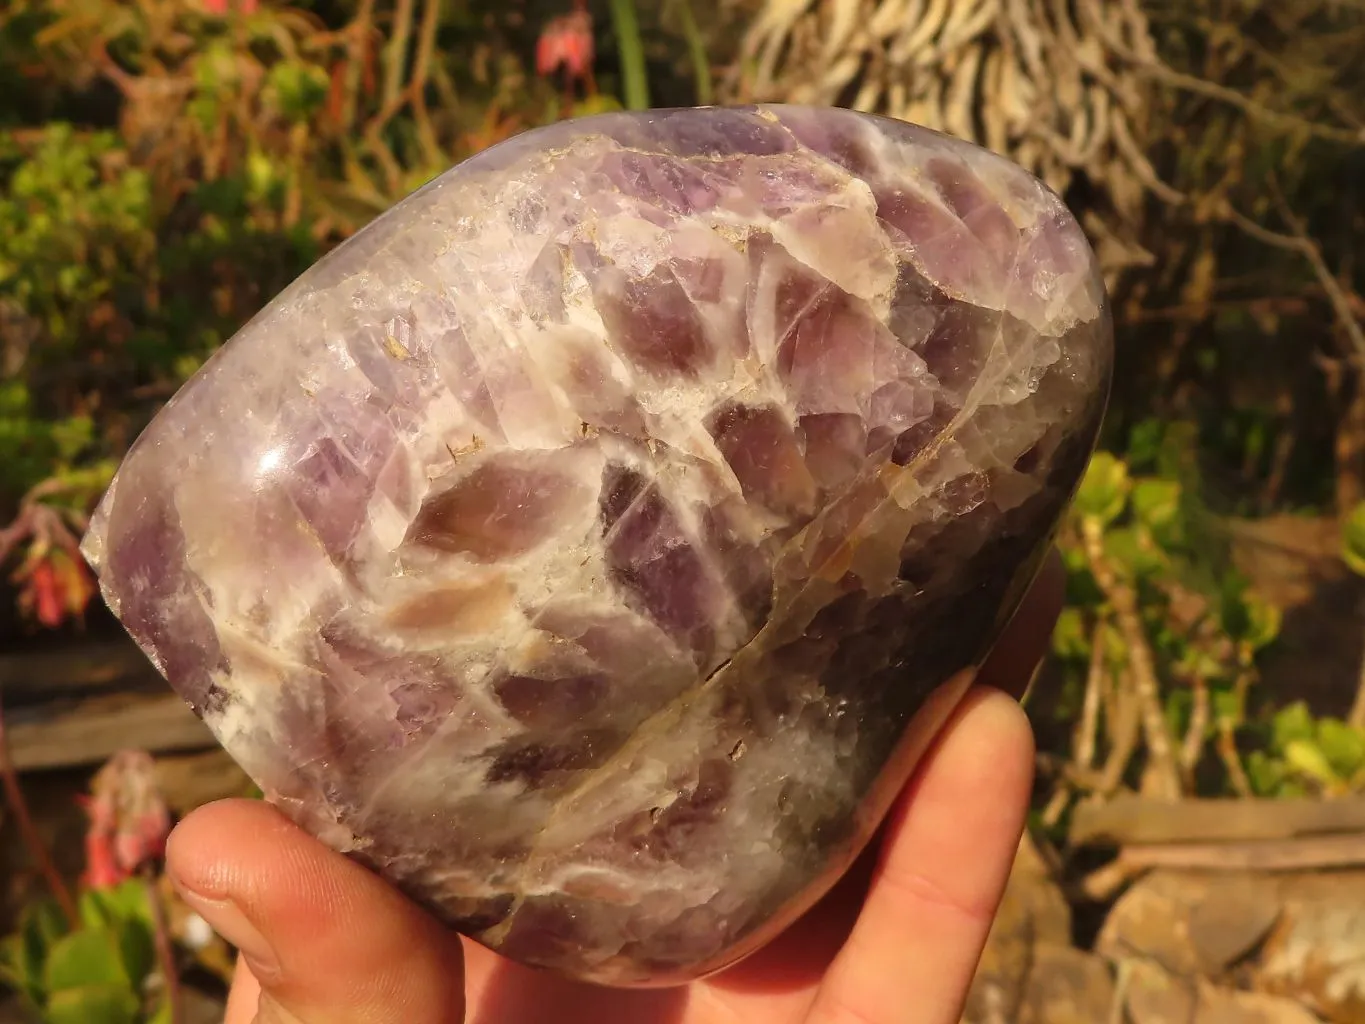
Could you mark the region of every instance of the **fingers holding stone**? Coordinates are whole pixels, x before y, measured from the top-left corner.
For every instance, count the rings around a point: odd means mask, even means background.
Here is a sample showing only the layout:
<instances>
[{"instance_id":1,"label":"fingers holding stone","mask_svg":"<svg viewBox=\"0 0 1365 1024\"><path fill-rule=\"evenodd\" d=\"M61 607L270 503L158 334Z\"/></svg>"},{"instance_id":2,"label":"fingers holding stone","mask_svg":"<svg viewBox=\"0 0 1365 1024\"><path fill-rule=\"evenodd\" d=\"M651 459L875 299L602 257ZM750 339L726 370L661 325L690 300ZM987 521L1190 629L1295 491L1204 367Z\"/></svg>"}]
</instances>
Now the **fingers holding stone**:
<instances>
[{"instance_id":1,"label":"fingers holding stone","mask_svg":"<svg viewBox=\"0 0 1365 1024\"><path fill-rule=\"evenodd\" d=\"M209 805L189 815L172 834L167 856L169 873L189 904L242 953L251 975L238 986L230 1013L242 1014L254 982L260 983L259 1024L459 1024L463 1019L463 974L459 940L372 873L308 836L273 808L261 802L233 800ZM229 1016L227 1024L247 1024L251 1016Z\"/></svg>"},{"instance_id":2,"label":"fingers holding stone","mask_svg":"<svg viewBox=\"0 0 1365 1024\"><path fill-rule=\"evenodd\" d=\"M881 1024L956 1022L955 1009L965 994L1018 838L1031 777L1032 742L1022 712L1000 690L1019 695L1043 650L1061 602L1062 572L1055 556L1046 562L1028 596L980 673L981 682L953 717L891 817L865 908L815 997L812 1024L858 1019ZM243 952L245 966L235 984L226 1024L348 1024L352 1022L456 1024L464 1019L464 971L458 940L372 873L314 840L265 803L227 800L199 810L184 820L171 839L168 861L173 879L200 913Z\"/></svg>"},{"instance_id":3,"label":"fingers holding stone","mask_svg":"<svg viewBox=\"0 0 1365 1024\"><path fill-rule=\"evenodd\" d=\"M807 1024L956 1024L1012 863L1027 812L1035 751L1026 716L1012 696L979 686L963 702L893 811L866 902L851 935L833 963L815 999Z\"/></svg>"}]
</instances>

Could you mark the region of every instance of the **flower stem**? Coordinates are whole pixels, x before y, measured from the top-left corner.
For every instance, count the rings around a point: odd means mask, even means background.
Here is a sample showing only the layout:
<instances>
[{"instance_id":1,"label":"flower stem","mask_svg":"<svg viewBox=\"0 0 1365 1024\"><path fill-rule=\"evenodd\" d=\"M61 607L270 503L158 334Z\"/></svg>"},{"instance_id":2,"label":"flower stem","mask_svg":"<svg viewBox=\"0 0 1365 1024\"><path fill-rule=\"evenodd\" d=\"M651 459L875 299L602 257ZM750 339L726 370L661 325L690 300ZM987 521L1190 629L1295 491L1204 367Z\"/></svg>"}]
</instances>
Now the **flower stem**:
<instances>
[{"instance_id":1,"label":"flower stem","mask_svg":"<svg viewBox=\"0 0 1365 1024\"><path fill-rule=\"evenodd\" d=\"M166 1024L179 1024L183 1019L181 1004L180 984L165 906L157 885L157 876L154 868L149 865L144 868L143 878L153 927L155 947L163 980L166 1012Z\"/></svg>"},{"instance_id":2,"label":"flower stem","mask_svg":"<svg viewBox=\"0 0 1365 1024\"><path fill-rule=\"evenodd\" d=\"M20 785L9 751L3 707L0 703L0 782L3 786L7 803L14 816L22 839L31 857L72 929L79 927L79 916L72 894L60 874L34 823Z\"/></svg>"},{"instance_id":3,"label":"flower stem","mask_svg":"<svg viewBox=\"0 0 1365 1024\"><path fill-rule=\"evenodd\" d=\"M678 9L682 32L687 44L695 81L697 103L702 106L710 106L713 102L713 86L710 66L703 38L699 29L693 12L689 0L678 0Z\"/></svg>"},{"instance_id":4,"label":"flower stem","mask_svg":"<svg viewBox=\"0 0 1365 1024\"><path fill-rule=\"evenodd\" d=\"M627 108L635 110L647 110L650 106L646 68L637 12L634 0L611 0L611 9L616 39L620 56L624 101Z\"/></svg>"}]
</instances>

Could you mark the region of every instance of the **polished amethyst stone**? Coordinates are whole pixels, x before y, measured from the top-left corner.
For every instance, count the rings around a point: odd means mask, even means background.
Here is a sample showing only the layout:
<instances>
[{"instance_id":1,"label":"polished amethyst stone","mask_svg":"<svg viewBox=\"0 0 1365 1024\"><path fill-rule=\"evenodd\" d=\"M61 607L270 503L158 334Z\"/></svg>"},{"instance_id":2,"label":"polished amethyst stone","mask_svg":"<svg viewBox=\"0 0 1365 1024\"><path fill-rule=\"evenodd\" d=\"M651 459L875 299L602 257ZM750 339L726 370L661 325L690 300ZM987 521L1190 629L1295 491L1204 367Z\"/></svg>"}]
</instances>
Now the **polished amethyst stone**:
<instances>
[{"instance_id":1,"label":"polished amethyst stone","mask_svg":"<svg viewBox=\"0 0 1365 1024\"><path fill-rule=\"evenodd\" d=\"M273 802L325 842L362 860L452 925L511 957L608 984L674 983L723 967L766 941L829 888L869 836L1020 599L1089 455L1107 395L1112 342L1103 285L1085 237L1059 199L1019 167L976 147L906 124L838 110L767 107L610 114L529 132L469 160L420 189L313 267L229 342L169 403L134 446L97 513L85 546L111 609Z\"/></svg>"}]
</instances>

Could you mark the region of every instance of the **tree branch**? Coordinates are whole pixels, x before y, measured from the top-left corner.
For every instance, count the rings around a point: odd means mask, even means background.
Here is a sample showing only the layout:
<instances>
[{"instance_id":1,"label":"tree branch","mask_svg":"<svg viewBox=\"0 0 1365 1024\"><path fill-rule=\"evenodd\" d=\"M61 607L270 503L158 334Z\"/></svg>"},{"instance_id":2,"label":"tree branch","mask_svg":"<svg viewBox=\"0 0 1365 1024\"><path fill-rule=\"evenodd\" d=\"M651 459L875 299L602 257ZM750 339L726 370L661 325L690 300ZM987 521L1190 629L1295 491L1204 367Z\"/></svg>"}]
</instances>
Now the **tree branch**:
<instances>
[{"instance_id":1,"label":"tree branch","mask_svg":"<svg viewBox=\"0 0 1365 1024\"><path fill-rule=\"evenodd\" d=\"M1281 215L1290 227L1291 233L1286 234L1268 229L1238 211L1228 201L1223 203L1224 216L1248 235L1268 245L1285 250L1299 253L1307 260L1349 339L1360 367L1365 370L1365 331L1353 311L1351 297L1328 267L1319 246L1308 235L1302 223L1289 208L1277 186L1273 191Z\"/></svg>"}]
</instances>

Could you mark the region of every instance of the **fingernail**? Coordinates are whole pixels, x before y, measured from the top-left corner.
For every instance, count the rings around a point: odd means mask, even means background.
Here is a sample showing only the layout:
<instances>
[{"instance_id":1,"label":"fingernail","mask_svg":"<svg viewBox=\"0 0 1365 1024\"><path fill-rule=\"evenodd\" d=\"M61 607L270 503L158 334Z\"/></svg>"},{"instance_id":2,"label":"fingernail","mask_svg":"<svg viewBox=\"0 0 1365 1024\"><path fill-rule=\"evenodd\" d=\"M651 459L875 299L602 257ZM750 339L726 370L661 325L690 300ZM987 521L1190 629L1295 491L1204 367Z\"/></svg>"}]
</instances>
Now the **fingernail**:
<instances>
[{"instance_id":1,"label":"fingernail","mask_svg":"<svg viewBox=\"0 0 1365 1024\"><path fill-rule=\"evenodd\" d=\"M258 980L267 980L279 970L279 964L273 949L260 932L231 900L210 898L181 887L180 892L185 902L197 913L226 941L237 948Z\"/></svg>"}]
</instances>

